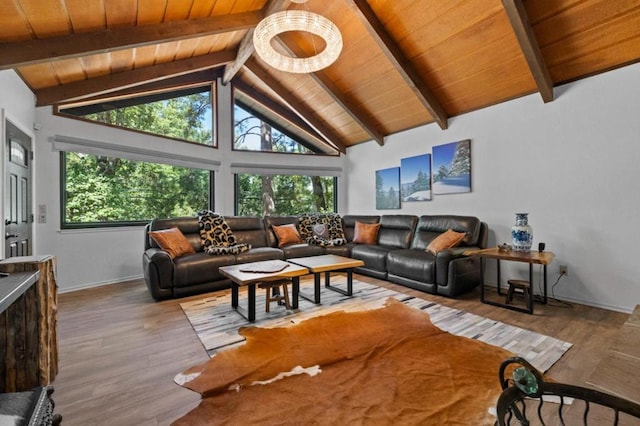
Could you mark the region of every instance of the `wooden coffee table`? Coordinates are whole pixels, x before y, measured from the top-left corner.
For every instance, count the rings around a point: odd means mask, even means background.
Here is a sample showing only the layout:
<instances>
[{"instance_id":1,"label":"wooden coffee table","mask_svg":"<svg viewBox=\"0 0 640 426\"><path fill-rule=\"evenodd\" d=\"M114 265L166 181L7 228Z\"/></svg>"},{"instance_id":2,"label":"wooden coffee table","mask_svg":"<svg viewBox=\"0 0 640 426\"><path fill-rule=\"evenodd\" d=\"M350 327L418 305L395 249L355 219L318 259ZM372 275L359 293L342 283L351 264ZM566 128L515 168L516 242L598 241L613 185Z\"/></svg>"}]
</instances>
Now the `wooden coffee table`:
<instances>
[{"instance_id":1,"label":"wooden coffee table","mask_svg":"<svg viewBox=\"0 0 640 426\"><path fill-rule=\"evenodd\" d=\"M314 293L313 297L308 296L300 291L298 295L316 304L320 304L320 274L325 272L325 288L329 289L347 296L353 295L352 276L353 268L364 266L364 261L336 255L329 254L325 255L288 259L288 262L299 265L308 269L314 276ZM347 274L347 290L330 285L330 272L345 271Z\"/></svg>"},{"instance_id":2,"label":"wooden coffee table","mask_svg":"<svg viewBox=\"0 0 640 426\"><path fill-rule=\"evenodd\" d=\"M220 273L228 278L232 281L232 308L249 321L255 322L256 306L255 302L256 290L256 283L280 280L284 278L292 278L292 298L291 305L292 309L298 309L299 277L310 273L305 267L279 260L270 260L272 261L257 262L225 266L219 268ZM239 306L239 288L242 286L248 286L248 308L246 310ZM281 270L276 272L242 272L248 270L256 270L263 271L275 269L279 267L285 267Z\"/></svg>"}]
</instances>

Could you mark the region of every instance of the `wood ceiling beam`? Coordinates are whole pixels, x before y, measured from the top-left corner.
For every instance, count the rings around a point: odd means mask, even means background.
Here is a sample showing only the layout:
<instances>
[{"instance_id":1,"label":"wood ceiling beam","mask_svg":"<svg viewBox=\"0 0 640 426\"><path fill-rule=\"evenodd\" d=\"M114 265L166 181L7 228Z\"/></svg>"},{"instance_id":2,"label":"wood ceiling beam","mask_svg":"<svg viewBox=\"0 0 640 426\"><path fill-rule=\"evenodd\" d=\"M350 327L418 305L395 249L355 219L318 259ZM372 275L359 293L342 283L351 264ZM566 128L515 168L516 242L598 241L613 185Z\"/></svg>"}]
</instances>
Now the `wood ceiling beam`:
<instances>
[{"instance_id":1,"label":"wood ceiling beam","mask_svg":"<svg viewBox=\"0 0 640 426\"><path fill-rule=\"evenodd\" d=\"M125 28L117 28L95 32L74 34L57 37L8 43L0 43L0 69L14 68L57 60L73 58L154 44L180 40L253 28L264 16L262 11L253 11L201 19L174 21L165 23Z\"/></svg>"},{"instance_id":2,"label":"wood ceiling beam","mask_svg":"<svg viewBox=\"0 0 640 426\"><path fill-rule=\"evenodd\" d=\"M76 104L85 104L108 101L114 99L128 98L136 95L157 93L169 91L187 87L193 87L206 84L209 85L214 83L217 79L222 77L222 69L209 69L205 70L169 78L149 83L145 83L135 86L128 87L124 89L118 90L101 95L84 98Z\"/></svg>"},{"instance_id":3,"label":"wood ceiling beam","mask_svg":"<svg viewBox=\"0 0 640 426\"><path fill-rule=\"evenodd\" d=\"M407 59L397 44L392 38L369 5L366 0L345 0L348 5L352 8L371 36L411 89L441 128L444 130L448 128L448 116L438 99L424 82L415 68Z\"/></svg>"},{"instance_id":4,"label":"wood ceiling beam","mask_svg":"<svg viewBox=\"0 0 640 426\"><path fill-rule=\"evenodd\" d=\"M308 74L332 99L336 103L361 127L369 134L371 138L377 142L380 146L384 146L384 134L378 130L380 126L372 120L368 114L349 100L347 96L336 86L331 79L321 72L316 72ZM281 46L290 54L299 57L306 57L306 53L285 34L279 38ZM283 39L287 39L286 45Z\"/></svg>"},{"instance_id":5,"label":"wood ceiling beam","mask_svg":"<svg viewBox=\"0 0 640 426\"><path fill-rule=\"evenodd\" d=\"M524 55L542 98L545 103L553 101L554 97L553 90L553 82L545 62L525 9L522 0L501 0L522 51Z\"/></svg>"},{"instance_id":6,"label":"wood ceiling beam","mask_svg":"<svg viewBox=\"0 0 640 426\"><path fill-rule=\"evenodd\" d=\"M342 153L346 153L346 147L337 134L320 120L313 111L292 95L289 90L274 79L265 71L259 66L255 60L250 59L245 62L245 68L268 86L282 99L285 104L320 135L328 144L337 149Z\"/></svg>"},{"instance_id":7,"label":"wood ceiling beam","mask_svg":"<svg viewBox=\"0 0 640 426\"><path fill-rule=\"evenodd\" d=\"M36 90L37 106L42 106L71 101L112 92L118 90L153 82L202 70L223 66L234 60L235 52L228 50L166 63L98 77L94 78Z\"/></svg>"},{"instance_id":8,"label":"wood ceiling beam","mask_svg":"<svg viewBox=\"0 0 640 426\"><path fill-rule=\"evenodd\" d=\"M225 69L222 83L226 85L229 83L253 53L255 50L253 43L253 38L254 28L252 27L247 32L241 41L235 61L225 67ZM265 17L271 14L285 10L290 6L292 0L269 0L264 9L264 17Z\"/></svg>"}]
</instances>

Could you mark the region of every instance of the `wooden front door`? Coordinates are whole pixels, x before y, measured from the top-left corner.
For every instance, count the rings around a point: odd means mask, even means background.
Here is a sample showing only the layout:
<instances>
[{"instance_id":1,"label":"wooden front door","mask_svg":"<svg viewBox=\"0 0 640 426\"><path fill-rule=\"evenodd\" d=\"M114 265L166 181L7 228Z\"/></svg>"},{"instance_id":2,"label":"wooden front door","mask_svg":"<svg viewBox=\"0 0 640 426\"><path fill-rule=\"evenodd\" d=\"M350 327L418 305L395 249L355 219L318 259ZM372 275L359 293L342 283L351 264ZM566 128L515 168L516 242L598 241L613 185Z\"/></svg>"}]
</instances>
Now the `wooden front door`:
<instances>
[{"instance_id":1,"label":"wooden front door","mask_svg":"<svg viewBox=\"0 0 640 426\"><path fill-rule=\"evenodd\" d=\"M5 166L6 174L5 178L6 186L5 213L4 217L5 223L5 257L27 256L32 254L32 228L33 216L31 212L31 146L32 142L30 137L8 120L6 120L6 147Z\"/></svg>"}]
</instances>

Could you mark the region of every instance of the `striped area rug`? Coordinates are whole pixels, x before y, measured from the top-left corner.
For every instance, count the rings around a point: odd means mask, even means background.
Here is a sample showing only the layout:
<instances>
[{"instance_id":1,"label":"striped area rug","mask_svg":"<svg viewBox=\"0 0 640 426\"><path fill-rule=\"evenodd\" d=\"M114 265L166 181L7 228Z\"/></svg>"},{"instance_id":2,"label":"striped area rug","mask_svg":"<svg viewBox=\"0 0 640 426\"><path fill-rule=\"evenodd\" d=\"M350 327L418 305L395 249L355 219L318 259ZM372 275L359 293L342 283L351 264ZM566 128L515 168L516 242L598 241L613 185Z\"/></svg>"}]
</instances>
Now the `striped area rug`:
<instances>
[{"instance_id":1,"label":"striped area rug","mask_svg":"<svg viewBox=\"0 0 640 426\"><path fill-rule=\"evenodd\" d=\"M528 360L531 364L541 371L547 371L573 344L551 337L459 310L443 306L433 302L355 280L353 280L353 296L349 297L324 288L321 291L321 305L316 305L300 297L299 309L290 311L272 302L270 314L265 312L265 290L256 289L256 322L250 323L231 308L231 292L216 294L199 300L182 303L181 307L209 355L213 356L217 351L226 349L243 343L245 339L237 332L240 327L254 326L266 328L291 326L314 316L324 315L334 311L351 311L375 309L383 306L388 297L392 297L411 307L428 313L433 324L444 330L453 334L479 340L505 349ZM313 285L312 280L305 280L301 282L301 291L312 295ZM332 285L346 287L346 277L341 275L332 276ZM240 291L240 304L246 304L246 293Z\"/></svg>"}]
</instances>

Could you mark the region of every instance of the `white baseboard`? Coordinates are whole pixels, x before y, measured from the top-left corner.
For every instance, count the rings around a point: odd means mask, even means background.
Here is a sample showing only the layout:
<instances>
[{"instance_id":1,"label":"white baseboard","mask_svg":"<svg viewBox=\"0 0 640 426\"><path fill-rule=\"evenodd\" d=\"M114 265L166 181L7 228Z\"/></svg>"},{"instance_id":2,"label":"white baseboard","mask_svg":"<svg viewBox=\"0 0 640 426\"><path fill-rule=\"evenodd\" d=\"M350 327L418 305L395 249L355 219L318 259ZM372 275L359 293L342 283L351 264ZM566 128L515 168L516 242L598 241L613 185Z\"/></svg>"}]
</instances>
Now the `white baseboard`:
<instances>
[{"instance_id":1,"label":"white baseboard","mask_svg":"<svg viewBox=\"0 0 640 426\"><path fill-rule=\"evenodd\" d=\"M140 274L135 276L127 277L123 277L116 279L98 282L83 284L70 287L59 287L58 292L60 294L81 290L119 283L136 280L143 279L144 275Z\"/></svg>"}]
</instances>

